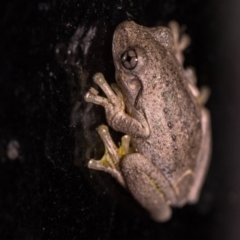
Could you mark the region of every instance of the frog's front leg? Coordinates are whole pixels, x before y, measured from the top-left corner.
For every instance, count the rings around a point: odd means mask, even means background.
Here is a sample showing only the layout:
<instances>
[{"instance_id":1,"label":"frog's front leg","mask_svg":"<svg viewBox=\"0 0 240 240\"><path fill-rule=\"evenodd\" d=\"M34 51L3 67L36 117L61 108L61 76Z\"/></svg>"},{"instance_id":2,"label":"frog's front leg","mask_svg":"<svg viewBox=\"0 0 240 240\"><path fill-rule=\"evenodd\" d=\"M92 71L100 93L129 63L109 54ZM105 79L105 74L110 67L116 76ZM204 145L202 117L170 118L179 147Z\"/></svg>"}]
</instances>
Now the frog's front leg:
<instances>
[{"instance_id":1,"label":"frog's front leg","mask_svg":"<svg viewBox=\"0 0 240 240\"><path fill-rule=\"evenodd\" d=\"M204 106L208 100L210 95L210 88L206 86L202 86L199 90L196 84L197 84L197 80L196 75L194 68L190 67L189 67L184 70L184 73L188 81L188 86L190 90L193 95L197 100L200 105Z\"/></svg>"},{"instance_id":2,"label":"frog's front leg","mask_svg":"<svg viewBox=\"0 0 240 240\"><path fill-rule=\"evenodd\" d=\"M121 140L121 144L119 148L117 148L112 139L109 133L108 128L107 126L103 125L102 125L98 127L98 132L100 136L104 143L105 149L105 153L103 157L99 160L97 160L91 159L88 163L88 168L103 171L109 173L114 177L115 177L120 184L125 187L125 183L120 170L119 165L121 158L127 154L132 151L130 147L130 136L126 135L123 136Z\"/></svg>"},{"instance_id":3,"label":"frog's front leg","mask_svg":"<svg viewBox=\"0 0 240 240\"><path fill-rule=\"evenodd\" d=\"M197 84L197 80L195 72L195 70L191 67L186 68L188 69L184 69L184 55L183 53L186 48L190 45L191 41L190 37L186 34L185 33L181 33L181 30L179 25L176 21L173 21L169 22L169 28L171 29L173 36L174 48L174 52L175 56L182 68L185 76L188 81L188 84L189 88L194 96L197 97L200 95L199 91L196 85Z\"/></svg>"},{"instance_id":4,"label":"frog's front leg","mask_svg":"<svg viewBox=\"0 0 240 240\"><path fill-rule=\"evenodd\" d=\"M144 138L148 137L150 132L148 124L146 120L143 115L139 112L136 113L136 118L132 117L125 112L125 105L123 99L122 94L119 88L115 86L113 91L104 78L103 73L98 73L94 75L94 82L97 83L106 95L107 99L98 95L98 93L95 89L91 88L85 96L85 101L94 103L102 106L105 108L106 116L109 125L117 131L123 132L131 136L139 137ZM116 93L115 95L114 90Z\"/></svg>"},{"instance_id":5,"label":"frog's front leg","mask_svg":"<svg viewBox=\"0 0 240 240\"><path fill-rule=\"evenodd\" d=\"M183 53L186 48L190 45L191 41L190 37L186 34L185 33L181 33L181 30L179 24L175 21L171 21L169 24L169 28L172 30L174 42L174 50L175 56L182 67L183 67L184 62L184 55ZM186 78L188 82L188 86L191 92L195 98L197 98L198 102L203 106L204 106L208 99L210 95L210 90L208 87L204 86L199 90L197 86L197 79L195 71L193 67L188 67L185 69L183 68L183 71Z\"/></svg>"},{"instance_id":6,"label":"frog's front leg","mask_svg":"<svg viewBox=\"0 0 240 240\"><path fill-rule=\"evenodd\" d=\"M184 56L183 51L190 45L191 41L190 37L187 34L183 33L181 35L181 30L179 25L176 21L173 21L169 22L169 27L171 30L173 34L174 45L174 49L175 55L179 63L183 66L184 60Z\"/></svg>"}]
</instances>

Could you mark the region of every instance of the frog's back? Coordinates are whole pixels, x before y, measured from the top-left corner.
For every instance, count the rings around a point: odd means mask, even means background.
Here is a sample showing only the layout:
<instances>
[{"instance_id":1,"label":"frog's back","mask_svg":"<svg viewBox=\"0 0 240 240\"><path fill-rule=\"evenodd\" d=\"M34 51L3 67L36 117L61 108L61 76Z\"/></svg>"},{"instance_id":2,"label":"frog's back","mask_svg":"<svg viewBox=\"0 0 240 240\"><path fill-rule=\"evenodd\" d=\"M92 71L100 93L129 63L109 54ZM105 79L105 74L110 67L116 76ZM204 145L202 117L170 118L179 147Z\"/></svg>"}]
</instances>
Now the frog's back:
<instances>
[{"instance_id":1,"label":"frog's back","mask_svg":"<svg viewBox=\"0 0 240 240\"><path fill-rule=\"evenodd\" d=\"M149 124L151 134L147 140L134 140L136 146L142 154L151 159L154 164L161 170L170 181L175 182L187 171L190 169L194 171L197 159L202 135L201 130L201 108L187 87L187 80L185 79L181 69L172 54L167 54L158 69L160 78L158 79L151 79L153 84L148 86L144 91L139 99L140 104ZM151 76L157 76L157 74L151 74Z\"/></svg>"},{"instance_id":2,"label":"frog's back","mask_svg":"<svg viewBox=\"0 0 240 240\"><path fill-rule=\"evenodd\" d=\"M184 77L182 68L177 61L173 52L174 45L173 40L173 36L170 29L162 27L152 28L147 28L138 25L133 22L124 22L118 28L114 36L113 53L116 69L121 68L117 58L127 49L134 49L138 58L138 64L134 68L124 72L124 77L119 79L129 79L135 79L139 84L136 86L141 86L137 95L134 91L130 90L120 81L120 85L123 85L124 93L130 102L128 112L132 112L130 108L135 108L140 110L147 120L150 130L150 135L147 139L143 138L132 138L132 142L136 149L154 163L165 175L170 181L174 182L190 169L194 170L201 140L201 110L196 100L192 95L188 88L187 81Z\"/></svg>"}]
</instances>

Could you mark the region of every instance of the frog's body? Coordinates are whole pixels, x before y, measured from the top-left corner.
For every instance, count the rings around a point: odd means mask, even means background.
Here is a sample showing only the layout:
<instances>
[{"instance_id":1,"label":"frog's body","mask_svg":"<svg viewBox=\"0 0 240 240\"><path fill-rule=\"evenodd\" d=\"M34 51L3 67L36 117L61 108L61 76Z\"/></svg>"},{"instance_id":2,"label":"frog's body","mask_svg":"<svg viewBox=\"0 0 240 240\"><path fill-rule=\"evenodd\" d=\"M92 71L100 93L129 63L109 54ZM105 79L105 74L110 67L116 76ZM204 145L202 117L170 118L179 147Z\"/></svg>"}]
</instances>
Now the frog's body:
<instances>
[{"instance_id":1,"label":"frog's body","mask_svg":"<svg viewBox=\"0 0 240 240\"><path fill-rule=\"evenodd\" d=\"M208 166L210 149L210 125L209 114L198 101L200 94L192 81L187 79L185 72L177 59L180 55L176 48L176 43L170 30L164 27L148 28L138 25L133 22L124 22L116 29L113 40L113 55L116 71L116 78L119 88L115 87L116 96L100 74L95 75L95 81L106 94L107 100L89 91L86 96L86 100L105 107L107 120L110 126L131 136L131 143L135 153L126 152L122 158L118 152L109 135L106 127L100 127L99 132L106 146L107 161L112 163L107 166L98 161L91 160L88 166L95 169L107 171L117 178L120 183L128 188L134 196L151 214L156 221L166 221L172 215L170 206L181 206L187 202L196 202ZM176 29L176 25L173 25L173 34Z\"/></svg>"}]
</instances>

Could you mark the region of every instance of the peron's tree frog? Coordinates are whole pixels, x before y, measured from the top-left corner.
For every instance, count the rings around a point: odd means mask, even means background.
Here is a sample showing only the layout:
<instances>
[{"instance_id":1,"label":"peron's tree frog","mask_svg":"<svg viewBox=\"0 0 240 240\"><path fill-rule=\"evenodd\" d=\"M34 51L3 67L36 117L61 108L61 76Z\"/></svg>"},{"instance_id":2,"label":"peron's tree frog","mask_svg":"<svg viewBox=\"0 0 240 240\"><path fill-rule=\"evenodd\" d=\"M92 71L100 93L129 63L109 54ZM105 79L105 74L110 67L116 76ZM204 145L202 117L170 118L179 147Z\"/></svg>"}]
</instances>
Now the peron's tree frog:
<instances>
[{"instance_id":1,"label":"peron's tree frog","mask_svg":"<svg viewBox=\"0 0 240 240\"><path fill-rule=\"evenodd\" d=\"M108 125L117 131L127 134L123 136L121 145L118 149L111 138L107 126L102 125L97 129L105 145L105 154L101 160L90 160L88 164L89 168L106 171L116 178L121 185L128 189L137 201L148 210L154 220L159 221L167 221L171 216L171 206L180 207L187 203L194 203L198 200L200 191L207 171L211 149L210 113L203 107L207 97L207 90L201 91L197 90L194 72L190 69L183 69L183 56L182 51L190 44L190 38L185 34L180 36L178 23L170 22L170 28L162 27L149 28L141 26L131 21L122 22L116 29L113 38L113 56L116 72L116 84L110 87L101 73L95 74L94 80L107 97L99 96L97 90L91 88L85 96L85 101L104 106Z\"/></svg>"}]
</instances>

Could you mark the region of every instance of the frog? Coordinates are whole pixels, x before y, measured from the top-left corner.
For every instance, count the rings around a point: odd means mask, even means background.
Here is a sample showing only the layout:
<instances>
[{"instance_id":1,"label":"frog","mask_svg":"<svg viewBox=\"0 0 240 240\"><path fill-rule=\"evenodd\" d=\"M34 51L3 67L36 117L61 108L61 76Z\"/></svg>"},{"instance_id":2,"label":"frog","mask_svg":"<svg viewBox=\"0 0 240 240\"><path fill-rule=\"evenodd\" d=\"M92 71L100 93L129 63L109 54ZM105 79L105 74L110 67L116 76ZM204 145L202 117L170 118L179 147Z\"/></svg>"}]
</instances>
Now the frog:
<instances>
[{"instance_id":1,"label":"frog","mask_svg":"<svg viewBox=\"0 0 240 240\"><path fill-rule=\"evenodd\" d=\"M172 217L172 208L197 203L210 161L211 149L211 133L210 114L205 105L209 94L207 88L199 90L196 83L196 76L193 69L183 67L184 59L183 51L190 45L190 37L186 34L181 34L178 22L171 22L168 27L163 26L147 27L138 24L133 21L126 21L119 24L116 28L113 36L112 49L116 83L109 86L102 73L96 73L93 77L94 81L106 96L101 96L96 88L91 87L85 96L85 101L102 106L105 110L106 118L108 125L100 125L97 130L105 146L105 153L100 160L92 159L87 163L90 169L104 171L112 175L122 186L128 190L140 205L148 211L152 219L158 222L166 222ZM114 142L110 134L108 127L124 134L118 147Z\"/></svg>"}]
</instances>

